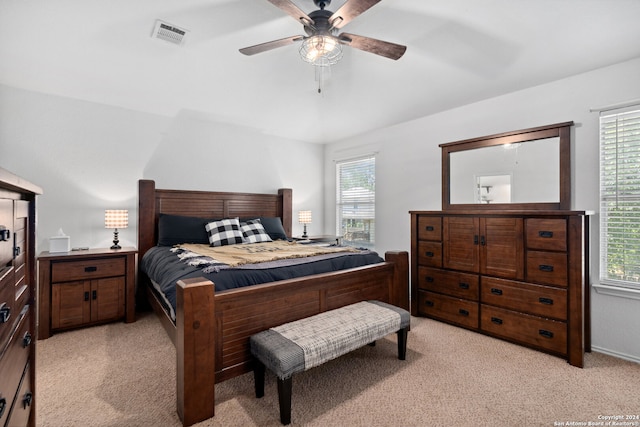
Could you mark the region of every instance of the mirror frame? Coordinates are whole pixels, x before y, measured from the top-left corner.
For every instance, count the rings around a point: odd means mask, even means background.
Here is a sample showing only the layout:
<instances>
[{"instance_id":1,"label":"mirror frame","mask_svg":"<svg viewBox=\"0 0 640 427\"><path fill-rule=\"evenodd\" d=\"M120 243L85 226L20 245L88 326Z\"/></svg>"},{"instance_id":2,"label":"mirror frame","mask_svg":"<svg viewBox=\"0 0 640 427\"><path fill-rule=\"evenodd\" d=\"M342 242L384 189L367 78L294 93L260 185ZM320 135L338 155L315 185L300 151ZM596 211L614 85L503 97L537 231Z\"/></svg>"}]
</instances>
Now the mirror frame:
<instances>
[{"instance_id":1,"label":"mirror frame","mask_svg":"<svg viewBox=\"0 0 640 427\"><path fill-rule=\"evenodd\" d=\"M573 121L502 133L476 138L440 144L442 151L442 210L525 210L569 210L571 202L571 128ZM559 202L509 203L477 204L450 204L450 153L487 147L549 138L559 137L559 195Z\"/></svg>"}]
</instances>

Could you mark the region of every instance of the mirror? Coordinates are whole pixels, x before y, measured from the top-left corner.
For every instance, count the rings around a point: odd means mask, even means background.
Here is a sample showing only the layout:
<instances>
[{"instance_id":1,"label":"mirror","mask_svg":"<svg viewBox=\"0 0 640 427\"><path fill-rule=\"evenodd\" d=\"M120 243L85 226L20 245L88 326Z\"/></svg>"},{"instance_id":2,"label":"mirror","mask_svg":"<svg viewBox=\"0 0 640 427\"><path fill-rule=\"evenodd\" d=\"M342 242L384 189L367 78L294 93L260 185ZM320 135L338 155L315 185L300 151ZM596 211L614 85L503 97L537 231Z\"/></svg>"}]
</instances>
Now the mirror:
<instances>
[{"instance_id":1,"label":"mirror","mask_svg":"<svg viewBox=\"0 0 640 427\"><path fill-rule=\"evenodd\" d=\"M443 183L443 209L569 209L570 201L570 126L574 123L570 122L494 135L439 145L442 149Z\"/></svg>"}]
</instances>

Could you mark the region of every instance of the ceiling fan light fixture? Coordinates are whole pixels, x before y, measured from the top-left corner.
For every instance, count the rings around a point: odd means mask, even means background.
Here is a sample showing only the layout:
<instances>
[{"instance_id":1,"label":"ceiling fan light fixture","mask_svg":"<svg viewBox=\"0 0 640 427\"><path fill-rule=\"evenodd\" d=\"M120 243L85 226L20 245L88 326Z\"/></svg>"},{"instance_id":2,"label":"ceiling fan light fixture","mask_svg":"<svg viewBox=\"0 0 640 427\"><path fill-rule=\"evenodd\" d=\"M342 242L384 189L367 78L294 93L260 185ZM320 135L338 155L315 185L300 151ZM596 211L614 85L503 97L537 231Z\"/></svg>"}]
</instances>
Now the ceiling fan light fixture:
<instances>
[{"instance_id":1,"label":"ceiling fan light fixture","mask_svg":"<svg viewBox=\"0 0 640 427\"><path fill-rule=\"evenodd\" d=\"M304 39L299 50L300 55L303 60L315 66L330 66L339 62L343 55L342 46L335 37L328 35L314 35Z\"/></svg>"}]
</instances>

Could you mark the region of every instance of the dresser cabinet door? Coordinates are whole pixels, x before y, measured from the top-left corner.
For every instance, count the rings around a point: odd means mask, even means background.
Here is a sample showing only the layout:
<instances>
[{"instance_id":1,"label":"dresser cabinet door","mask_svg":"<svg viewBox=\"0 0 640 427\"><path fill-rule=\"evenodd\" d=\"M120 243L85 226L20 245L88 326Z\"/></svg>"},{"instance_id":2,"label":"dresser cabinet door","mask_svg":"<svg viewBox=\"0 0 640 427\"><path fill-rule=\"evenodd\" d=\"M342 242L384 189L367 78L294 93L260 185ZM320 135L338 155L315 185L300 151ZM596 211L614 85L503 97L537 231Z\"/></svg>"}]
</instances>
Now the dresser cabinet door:
<instances>
[{"instance_id":1,"label":"dresser cabinet door","mask_svg":"<svg viewBox=\"0 0 640 427\"><path fill-rule=\"evenodd\" d=\"M480 239L479 232L479 218L475 217L458 217L452 216L443 218L443 233L444 249L443 264L445 268L477 273L480 271L479 246Z\"/></svg>"},{"instance_id":2,"label":"dresser cabinet door","mask_svg":"<svg viewBox=\"0 0 640 427\"><path fill-rule=\"evenodd\" d=\"M524 276L524 265L523 218L501 218L482 218L480 222L481 273L488 275L512 279L522 279Z\"/></svg>"}]
</instances>

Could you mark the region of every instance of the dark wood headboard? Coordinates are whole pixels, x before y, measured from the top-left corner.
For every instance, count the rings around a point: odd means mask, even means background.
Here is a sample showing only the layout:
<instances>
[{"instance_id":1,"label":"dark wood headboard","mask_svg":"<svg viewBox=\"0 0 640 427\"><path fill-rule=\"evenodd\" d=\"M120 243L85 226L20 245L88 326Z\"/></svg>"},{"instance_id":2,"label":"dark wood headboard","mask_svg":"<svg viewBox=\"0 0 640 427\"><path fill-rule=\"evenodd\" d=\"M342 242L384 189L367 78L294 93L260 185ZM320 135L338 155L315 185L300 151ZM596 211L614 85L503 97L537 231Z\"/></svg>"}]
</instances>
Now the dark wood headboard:
<instances>
[{"instance_id":1,"label":"dark wood headboard","mask_svg":"<svg viewBox=\"0 0 640 427\"><path fill-rule=\"evenodd\" d=\"M156 189L154 180L139 180L138 221L138 252L140 257L145 254L147 250L156 245L158 235L157 226L160 213L207 218L219 218L238 217L242 218L257 217L281 217L285 232L289 237L292 232L292 189L279 189L277 194L265 194L176 190Z\"/></svg>"}]
</instances>

